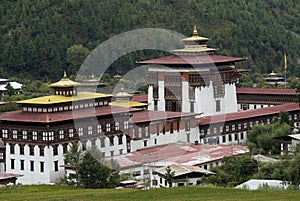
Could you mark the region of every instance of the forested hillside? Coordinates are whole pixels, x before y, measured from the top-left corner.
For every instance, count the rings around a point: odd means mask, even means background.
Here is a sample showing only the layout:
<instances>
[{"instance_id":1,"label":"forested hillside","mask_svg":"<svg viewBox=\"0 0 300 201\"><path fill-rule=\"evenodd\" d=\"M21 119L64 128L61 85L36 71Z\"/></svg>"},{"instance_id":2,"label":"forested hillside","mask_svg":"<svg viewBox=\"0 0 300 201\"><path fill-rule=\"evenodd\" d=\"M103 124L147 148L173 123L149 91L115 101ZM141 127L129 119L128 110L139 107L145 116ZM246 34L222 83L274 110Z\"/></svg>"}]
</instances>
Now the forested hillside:
<instances>
[{"instance_id":1,"label":"forested hillside","mask_svg":"<svg viewBox=\"0 0 300 201\"><path fill-rule=\"evenodd\" d=\"M57 80L65 69L74 74L80 65L67 58L67 49L82 44L82 49L90 51L109 38L120 33L138 28L162 28L172 30L190 36L193 28L193 24L197 24L199 35L211 38L209 46L219 48L219 54L235 56L248 57L248 60L238 67L249 68L254 72L267 73L274 71L283 71L283 53L286 52L289 64L287 74L300 76L300 5L299 0L176 0L129 0L125 1L95 0L0 0L0 77L12 76L25 77L34 77L38 79L44 79ZM128 55L114 63L112 73L123 73L127 69L135 67L134 61L157 56L155 52L141 51Z\"/></svg>"}]
</instances>

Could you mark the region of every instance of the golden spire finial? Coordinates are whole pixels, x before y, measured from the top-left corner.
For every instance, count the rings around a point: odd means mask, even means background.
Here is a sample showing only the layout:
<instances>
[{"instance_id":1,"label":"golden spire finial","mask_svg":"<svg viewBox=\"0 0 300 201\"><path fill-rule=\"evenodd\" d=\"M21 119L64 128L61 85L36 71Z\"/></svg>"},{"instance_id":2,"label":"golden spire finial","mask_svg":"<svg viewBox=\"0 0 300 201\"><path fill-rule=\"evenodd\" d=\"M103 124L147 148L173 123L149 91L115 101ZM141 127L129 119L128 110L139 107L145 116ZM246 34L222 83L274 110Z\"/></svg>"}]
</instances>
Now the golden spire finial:
<instances>
[{"instance_id":1,"label":"golden spire finial","mask_svg":"<svg viewBox=\"0 0 300 201\"><path fill-rule=\"evenodd\" d=\"M65 72L64 70L64 74L63 78L67 78L66 70Z\"/></svg>"},{"instance_id":2,"label":"golden spire finial","mask_svg":"<svg viewBox=\"0 0 300 201\"><path fill-rule=\"evenodd\" d=\"M196 24L194 24L193 36L198 36L198 34Z\"/></svg>"}]
</instances>

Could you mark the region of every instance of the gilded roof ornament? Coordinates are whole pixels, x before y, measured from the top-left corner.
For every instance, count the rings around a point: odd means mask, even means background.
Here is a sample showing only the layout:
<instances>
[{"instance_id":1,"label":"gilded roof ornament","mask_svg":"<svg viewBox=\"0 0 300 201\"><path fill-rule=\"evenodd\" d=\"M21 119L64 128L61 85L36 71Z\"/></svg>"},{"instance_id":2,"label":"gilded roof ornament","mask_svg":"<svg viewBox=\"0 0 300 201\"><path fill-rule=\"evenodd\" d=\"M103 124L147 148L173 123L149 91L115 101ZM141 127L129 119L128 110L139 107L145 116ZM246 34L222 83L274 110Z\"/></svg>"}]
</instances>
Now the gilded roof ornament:
<instances>
[{"instance_id":1,"label":"gilded roof ornament","mask_svg":"<svg viewBox=\"0 0 300 201\"><path fill-rule=\"evenodd\" d=\"M198 36L198 34L196 24L194 24L193 36Z\"/></svg>"},{"instance_id":2,"label":"gilded roof ornament","mask_svg":"<svg viewBox=\"0 0 300 201\"><path fill-rule=\"evenodd\" d=\"M80 85L80 84L71 80L67 77L66 71L64 71L64 75L62 79L61 77L61 80L57 82L53 83L48 86L52 87L75 87Z\"/></svg>"}]
</instances>

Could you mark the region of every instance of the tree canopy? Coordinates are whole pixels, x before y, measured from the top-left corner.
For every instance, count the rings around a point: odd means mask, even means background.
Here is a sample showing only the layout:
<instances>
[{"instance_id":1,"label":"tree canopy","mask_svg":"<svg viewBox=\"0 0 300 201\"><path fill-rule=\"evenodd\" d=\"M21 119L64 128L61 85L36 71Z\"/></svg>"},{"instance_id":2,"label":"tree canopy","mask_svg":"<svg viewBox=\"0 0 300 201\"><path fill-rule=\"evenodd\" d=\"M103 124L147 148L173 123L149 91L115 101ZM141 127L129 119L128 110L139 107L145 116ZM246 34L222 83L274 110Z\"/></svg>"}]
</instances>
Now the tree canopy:
<instances>
[{"instance_id":1,"label":"tree canopy","mask_svg":"<svg viewBox=\"0 0 300 201\"><path fill-rule=\"evenodd\" d=\"M83 1L75 0L50 1L46 0L17 1L1 0L0 5L0 76L13 76L42 79L46 77L52 80L57 80L72 62L81 62L83 57L69 60L67 55L74 46L80 45L90 51L106 40L123 32L139 28L162 28L178 32L188 36L192 35L193 24L197 24L200 36L211 37L209 46L218 48L220 54L233 56L248 57L247 61L237 66L250 69L254 73L269 73L273 70L283 72L283 55L286 51L288 63L287 75L300 76L300 67L298 63L300 51L299 33L300 35L299 18L300 3L294 0L273 0L263 1L255 0L251 1L243 0L236 1L226 0L197 1L193 0L157 0L153 2L148 0L132 1L105 1L87 0ZM136 66L134 61L150 58L164 54L162 52L143 50L123 56L113 64L111 72L121 74ZM78 64L72 64L72 74L78 71Z\"/></svg>"}]
</instances>

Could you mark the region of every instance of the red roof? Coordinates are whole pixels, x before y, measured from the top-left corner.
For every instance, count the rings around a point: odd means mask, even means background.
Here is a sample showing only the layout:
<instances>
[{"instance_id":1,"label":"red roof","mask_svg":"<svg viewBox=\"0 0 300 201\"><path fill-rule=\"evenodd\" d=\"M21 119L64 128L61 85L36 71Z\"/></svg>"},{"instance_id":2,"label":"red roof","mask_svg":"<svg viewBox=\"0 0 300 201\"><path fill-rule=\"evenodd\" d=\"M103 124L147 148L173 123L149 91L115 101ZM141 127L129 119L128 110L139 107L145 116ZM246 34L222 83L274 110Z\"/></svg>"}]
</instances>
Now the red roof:
<instances>
[{"instance_id":1,"label":"red roof","mask_svg":"<svg viewBox=\"0 0 300 201\"><path fill-rule=\"evenodd\" d=\"M240 120L249 118L262 116L279 114L280 111L289 111L287 112L295 111L299 111L300 109L298 103L287 103L289 104L284 104L275 106L262 108L250 110L246 110L238 112L229 113L225 114L208 116L200 117L199 120L200 125L212 124L213 123L219 123L236 120Z\"/></svg>"},{"instance_id":2,"label":"red roof","mask_svg":"<svg viewBox=\"0 0 300 201\"><path fill-rule=\"evenodd\" d=\"M133 166L139 166L148 161L145 161L145 156L149 156L150 153L152 158L155 162L155 166L165 166L173 164L192 165L192 166L197 165L205 164L214 161L219 160L225 157L243 154L249 151L247 147L238 145L235 146L221 145L197 144L199 145L191 144L170 144L152 147L150 148L138 150L138 151L116 156L112 157L107 157L108 160L112 159L116 160L122 169L128 168Z\"/></svg>"},{"instance_id":3,"label":"red roof","mask_svg":"<svg viewBox=\"0 0 300 201\"><path fill-rule=\"evenodd\" d=\"M268 95L297 95L297 94L296 90L292 89L288 89L272 88L237 88L236 91L237 94L251 94Z\"/></svg>"},{"instance_id":4,"label":"red roof","mask_svg":"<svg viewBox=\"0 0 300 201\"><path fill-rule=\"evenodd\" d=\"M159 64L163 65L172 64L185 64L183 65L189 64L193 65L194 64L201 64L220 63L230 63L234 62L243 61L247 59L245 58L241 58L224 56L220 55L209 55L189 56L183 56L173 55L171 56L170 56L159 58L149 60L138 62L140 64Z\"/></svg>"},{"instance_id":5,"label":"red roof","mask_svg":"<svg viewBox=\"0 0 300 201\"><path fill-rule=\"evenodd\" d=\"M4 121L25 122L30 122L45 123L56 122L75 119L86 118L96 116L103 116L113 114L130 112L143 110L141 109L135 108L131 108L112 106L102 106L104 107L87 108L70 111L65 111L49 113L35 112L22 112L21 110L9 112L1 113L0 116L0 121Z\"/></svg>"},{"instance_id":6,"label":"red roof","mask_svg":"<svg viewBox=\"0 0 300 201\"><path fill-rule=\"evenodd\" d=\"M193 113L171 112L159 111L148 110L144 110L146 111L137 112L133 113L132 117L130 118L130 122L135 123L147 122L154 121L164 120L168 119L175 118L187 117L197 115Z\"/></svg>"},{"instance_id":7,"label":"red roof","mask_svg":"<svg viewBox=\"0 0 300 201\"><path fill-rule=\"evenodd\" d=\"M145 103L149 102L148 101L148 96L146 93L145 95L141 95L133 96L131 99L131 101Z\"/></svg>"},{"instance_id":8,"label":"red roof","mask_svg":"<svg viewBox=\"0 0 300 201\"><path fill-rule=\"evenodd\" d=\"M22 176L24 175L9 173L0 173L0 180L4 180L18 177Z\"/></svg>"}]
</instances>

